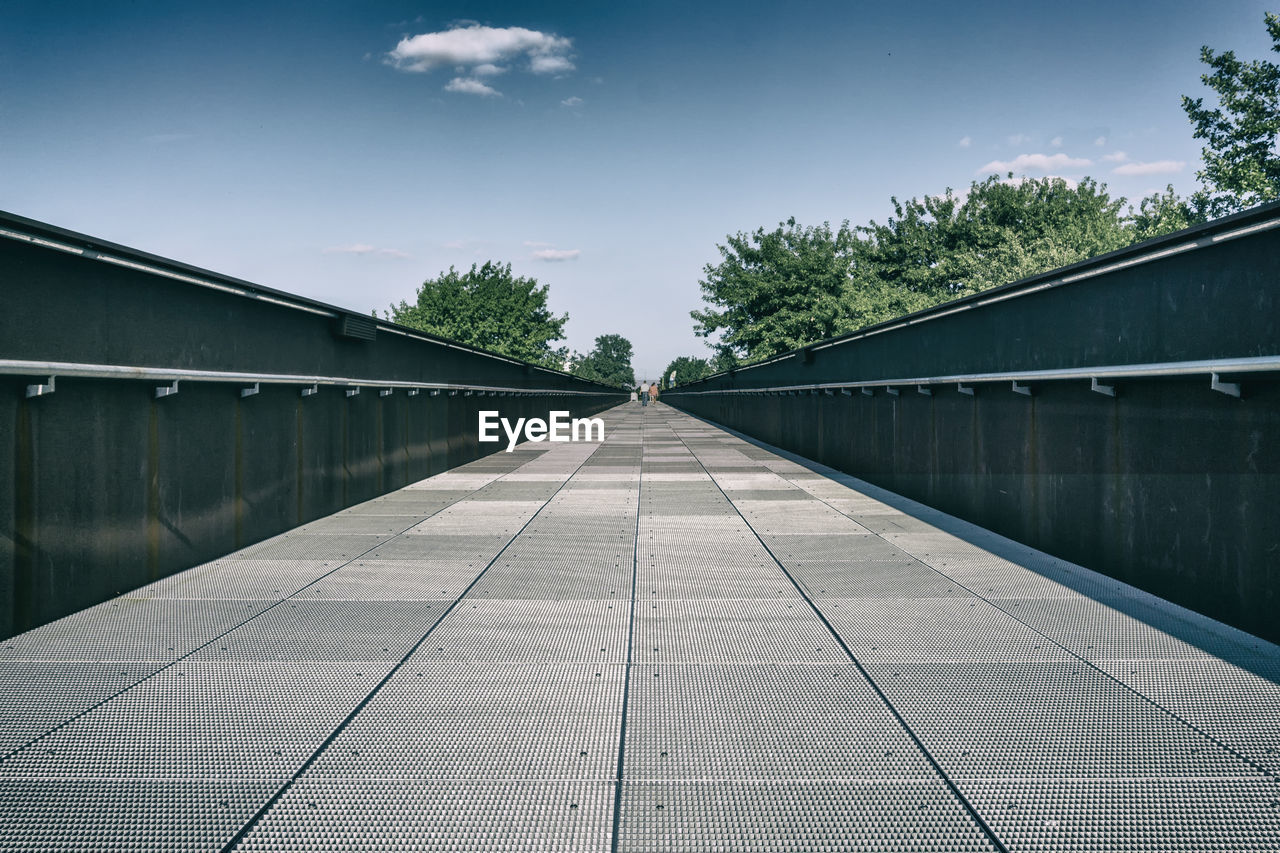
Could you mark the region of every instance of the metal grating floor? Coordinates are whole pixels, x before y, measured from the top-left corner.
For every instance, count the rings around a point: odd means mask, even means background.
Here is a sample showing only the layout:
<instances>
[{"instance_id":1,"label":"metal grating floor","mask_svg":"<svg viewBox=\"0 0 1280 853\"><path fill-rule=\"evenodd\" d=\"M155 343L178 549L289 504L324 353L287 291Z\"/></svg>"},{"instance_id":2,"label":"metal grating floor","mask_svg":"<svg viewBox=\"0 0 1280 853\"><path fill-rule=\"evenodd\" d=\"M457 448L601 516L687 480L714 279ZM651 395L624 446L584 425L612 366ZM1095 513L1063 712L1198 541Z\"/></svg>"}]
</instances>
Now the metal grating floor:
<instances>
[{"instance_id":1,"label":"metal grating floor","mask_svg":"<svg viewBox=\"0 0 1280 853\"><path fill-rule=\"evenodd\" d=\"M603 444L526 444L400 490L0 643L0 851L544 851L1280 851L1280 648L1121 584L820 466L761 446L665 407L630 404L609 411Z\"/></svg>"}]
</instances>

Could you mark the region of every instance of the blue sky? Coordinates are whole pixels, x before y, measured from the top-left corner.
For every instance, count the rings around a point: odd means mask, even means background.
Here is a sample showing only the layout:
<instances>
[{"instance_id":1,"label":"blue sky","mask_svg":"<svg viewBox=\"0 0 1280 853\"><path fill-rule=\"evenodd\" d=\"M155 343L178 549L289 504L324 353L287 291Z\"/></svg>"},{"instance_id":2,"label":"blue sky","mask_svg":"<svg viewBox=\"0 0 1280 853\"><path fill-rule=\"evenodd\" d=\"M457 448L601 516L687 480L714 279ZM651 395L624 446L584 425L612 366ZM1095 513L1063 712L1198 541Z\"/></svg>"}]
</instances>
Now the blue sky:
<instances>
[{"instance_id":1,"label":"blue sky","mask_svg":"<svg viewBox=\"0 0 1280 853\"><path fill-rule=\"evenodd\" d=\"M586 352L597 334L621 333L635 344L637 371L651 377L678 354L708 354L687 313L701 306L698 281L726 234L796 218L802 223L884 220L891 199L940 193L996 171L1097 178L1131 200L1172 183L1183 195L1194 188L1200 148L1179 105L1180 94L1201 95L1199 48L1234 49L1243 58L1271 57L1260 2L1193 2L957 3L453 3L9 2L0 25L0 205L3 209L346 307L383 309L444 269L495 259L550 285L553 310L569 313L568 344Z\"/></svg>"}]
</instances>

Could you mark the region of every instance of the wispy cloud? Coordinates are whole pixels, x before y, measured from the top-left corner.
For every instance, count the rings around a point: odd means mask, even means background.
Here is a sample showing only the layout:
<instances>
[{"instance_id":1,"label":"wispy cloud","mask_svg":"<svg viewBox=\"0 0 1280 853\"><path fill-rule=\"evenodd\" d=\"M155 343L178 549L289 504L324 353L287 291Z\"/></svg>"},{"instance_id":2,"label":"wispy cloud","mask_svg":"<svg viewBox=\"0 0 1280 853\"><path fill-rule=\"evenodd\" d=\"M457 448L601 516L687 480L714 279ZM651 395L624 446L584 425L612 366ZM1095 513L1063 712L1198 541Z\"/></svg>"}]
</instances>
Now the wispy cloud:
<instances>
[{"instance_id":1,"label":"wispy cloud","mask_svg":"<svg viewBox=\"0 0 1280 853\"><path fill-rule=\"evenodd\" d=\"M573 96L561 101L561 105L568 107L575 107L579 106L583 103L583 99L577 96Z\"/></svg>"},{"instance_id":2,"label":"wispy cloud","mask_svg":"<svg viewBox=\"0 0 1280 853\"><path fill-rule=\"evenodd\" d=\"M1063 137L1060 135L1051 139L1049 143L1050 147L1058 148L1062 147L1063 143Z\"/></svg>"},{"instance_id":3,"label":"wispy cloud","mask_svg":"<svg viewBox=\"0 0 1280 853\"><path fill-rule=\"evenodd\" d=\"M534 248L551 247L553 244L547 242L526 240L522 242L524 246Z\"/></svg>"},{"instance_id":4,"label":"wispy cloud","mask_svg":"<svg viewBox=\"0 0 1280 853\"><path fill-rule=\"evenodd\" d=\"M367 244L358 243L345 246L329 247L322 250L322 254L348 254L366 256L372 255L399 258L410 258L409 254L398 249L377 247Z\"/></svg>"},{"instance_id":5,"label":"wispy cloud","mask_svg":"<svg viewBox=\"0 0 1280 853\"><path fill-rule=\"evenodd\" d=\"M571 260L576 260L581 254L581 250L577 249L567 250L562 250L550 248L536 250L532 254L533 259L551 262L559 262Z\"/></svg>"},{"instance_id":6,"label":"wispy cloud","mask_svg":"<svg viewBox=\"0 0 1280 853\"><path fill-rule=\"evenodd\" d=\"M967 148L971 146L972 140L970 136L966 135L960 139L957 143L959 147L963 148Z\"/></svg>"},{"instance_id":7,"label":"wispy cloud","mask_svg":"<svg viewBox=\"0 0 1280 853\"><path fill-rule=\"evenodd\" d=\"M1022 145L1032 141L1031 137L1022 133L1017 133L1006 138L1009 145L1014 146Z\"/></svg>"},{"instance_id":8,"label":"wispy cloud","mask_svg":"<svg viewBox=\"0 0 1280 853\"><path fill-rule=\"evenodd\" d=\"M1095 146L1105 146L1107 143L1107 137L1104 135L1096 138L1094 142Z\"/></svg>"},{"instance_id":9,"label":"wispy cloud","mask_svg":"<svg viewBox=\"0 0 1280 853\"><path fill-rule=\"evenodd\" d=\"M489 97L502 97L500 92L477 79L457 77L452 79L444 86L445 91Z\"/></svg>"},{"instance_id":10,"label":"wispy cloud","mask_svg":"<svg viewBox=\"0 0 1280 853\"><path fill-rule=\"evenodd\" d=\"M1148 175L1173 173L1181 171L1186 165L1185 161L1163 160L1150 162L1127 162L1112 170L1112 174L1123 175Z\"/></svg>"},{"instance_id":11,"label":"wispy cloud","mask_svg":"<svg viewBox=\"0 0 1280 853\"><path fill-rule=\"evenodd\" d=\"M1108 162L1114 162L1121 163L1128 160L1128 155L1123 151L1116 151L1102 156L1101 160Z\"/></svg>"},{"instance_id":12,"label":"wispy cloud","mask_svg":"<svg viewBox=\"0 0 1280 853\"><path fill-rule=\"evenodd\" d=\"M575 70L576 66L566 57L558 55L541 55L532 57L530 61L530 71L537 74L564 74Z\"/></svg>"},{"instance_id":13,"label":"wispy cloud","mask_svg":"<svg viewBox=\"0 0 1280 853\"><path fill-rule=\"evenodd\" d=\"M1063 153L1048 154L1020 154L1011 161L991 161L976 171L980 174L995 172L1022 171L1028 170L1042 172L1087 167L1093 164L1091 160L1083 158L1073 158Z\"/></svg>"},{"instance_id":14,"label":"wispy cloud","mask_svg":"<svg viewBox=\"0 0 1280 853\"><path fill-rule=\"evenodd\" d=\"M495 28L471 22L463 22L449 29L404 37L385 57L386 63L402 71L424 73L440 68L454 68L461 76L455 77L444 87L447 91L493 97L501 93L475 78L496 76L509 70L512 63L533 74L563 75L576 70L571 55L572 39L558 35L519 27Z\"/></svg>"}]
</instances>

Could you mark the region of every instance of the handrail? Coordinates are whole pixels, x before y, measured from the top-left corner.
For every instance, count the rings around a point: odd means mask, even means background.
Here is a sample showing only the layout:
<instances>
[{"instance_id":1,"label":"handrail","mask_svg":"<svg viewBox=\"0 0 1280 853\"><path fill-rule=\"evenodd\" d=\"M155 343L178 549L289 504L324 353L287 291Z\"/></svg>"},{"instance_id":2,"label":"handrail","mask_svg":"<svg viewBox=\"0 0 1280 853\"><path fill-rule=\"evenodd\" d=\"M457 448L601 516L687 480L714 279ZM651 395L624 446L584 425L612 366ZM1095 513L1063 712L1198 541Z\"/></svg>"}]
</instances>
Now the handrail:
<instances>
[{"instance_id":1,"label":"handrail","mask_svg":"<svg viewBox=\"0 0 1280 853\"><path fill-rule=\"evenodd\" d=\"M226 293L324 317L335 318L360 313L316 300L299 296L68 230L0 210L0 237L123 267ZM515 358L457 342L371 316L378 331L392 333L554 375L568 376L564 371L525 362Z\"/></svg>"},{"instance_id":2,"label":"handrail","mask_svg":"<svg viewBox=\"0 0 1280 853\"><path fill-rule=\"evenodd\" d=\"M832 337L817 341L696 380L701 383L786 360L805 350L816 351L837 347L887 332L928 322L988 304L1029 295L1051 288L1072 284L1122 269L1222 243L1280 227L1280 203L1271 202L1246 211L1186 228L1170 234L1152 238L1059 268L1047 271Z\"/></svg>"},{"instance_id":3,"label":"handrail","mask_svg":"<svg viewBox=\"0 0 1280 853\"><path fill-rule=\"evenodd\" d=\"M285 384L314 388L321 385L367 388L471 392L550 396L609 396L621 392L587 391L479 385L466 383L430 382L293 374L273 374L122 365L0 359L0 374L33 376L102 379L130 379L168 382L189 381L222 383ZM53 391L51 382L47 391L32 393L31 389L45 386L28 386L28 396L36 396Z\"/></svg>"},{"instance_id":4,"label":"handrail","mask_svg":"<svg viewBox=\"0 0 1280 853\"><path fill-rule=\"evenodd\" d=\"M678 387L668 390L666 394L750 394L885 388L954 384L961 385L994 382L1009 382L1018 383L1071 380L1086 380L1211 375L1213 390L1224 390L1234 383L1221 383L1218 378L1222 374L1280 372L1280 355L1257 357L1187 361L988 373L966 374L875 380L859 380L793 385L694 391L681 391Z\"/></svg>"}]
</instances>

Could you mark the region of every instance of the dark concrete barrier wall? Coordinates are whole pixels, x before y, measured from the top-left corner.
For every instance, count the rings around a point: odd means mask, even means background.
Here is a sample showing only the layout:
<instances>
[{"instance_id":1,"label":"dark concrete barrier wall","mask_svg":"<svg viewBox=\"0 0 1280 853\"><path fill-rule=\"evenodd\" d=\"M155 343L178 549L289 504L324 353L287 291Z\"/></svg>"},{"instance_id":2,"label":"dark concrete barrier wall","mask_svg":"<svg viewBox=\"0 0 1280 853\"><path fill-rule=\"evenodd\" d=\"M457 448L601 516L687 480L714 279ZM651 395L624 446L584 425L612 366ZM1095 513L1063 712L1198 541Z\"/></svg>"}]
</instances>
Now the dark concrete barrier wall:
<instances>
[{"instance_id":1,"label":"dark concrete barrier wall","mask_svg":"<svg viewBox=\"0 0 1280 853\"><path fill-rule=\"evenodd\" d=\"M478 411L493 408L506 417L546 417L550 410L568 410L576 417L591 415L625 400L622 394L503 396L395 393L384 397L372 386L349 398L341 387L321 386L317 394L302 398L299 385L261 385L258 394L241 399L239 384L182 381L178 395L155 399L156 380L58 378L55 393L27 400L24 388L38 378L0 374L0 636L8 636L412 482L505 448L477 442ZM335 335L337 318L261 301L18 241L0 238L0 358L285 374L331 375L384 380L467 383L558 391L609 391L560 373L381 328L372 341ZM319 311L330 307L290 297Z\"/></svg>"},{"instance_id":2,"label":"dark concrete barrier wall","mask_svg":"<svg viewBox=\"0 0 1280 853\"><path fill-rule=\"evenodd\" d=\"M1265 230L1215 245L1212 236L1280 216L1280 207L1272 206L1106 258L1094 268L1200 239L1201 248L1039 291L1037 285L1072 273L1052 273L1002 291L1020 296L947 314L955 303L917 317L915 323L805 352L667 392L663 399L674 406L808 457L1273 640L1280 641L1280 388L1276 373L1222 377L1244 383L1241 400L1211 391L1207 376L1118 381L1116 398L1091 392L1088 380L1038 383L1031 398L1013 393L1008 382L978 385L974 396L963 395L952 385L934 385L930 397L904 386L897 397L878 389L873 396L693 394L718 389L1253 356L1280 355L1280 231Z\"/></svg>"}]
</instances>

